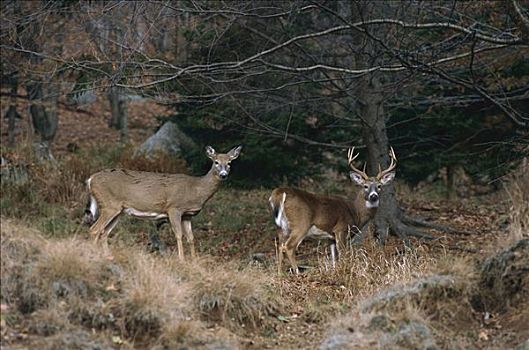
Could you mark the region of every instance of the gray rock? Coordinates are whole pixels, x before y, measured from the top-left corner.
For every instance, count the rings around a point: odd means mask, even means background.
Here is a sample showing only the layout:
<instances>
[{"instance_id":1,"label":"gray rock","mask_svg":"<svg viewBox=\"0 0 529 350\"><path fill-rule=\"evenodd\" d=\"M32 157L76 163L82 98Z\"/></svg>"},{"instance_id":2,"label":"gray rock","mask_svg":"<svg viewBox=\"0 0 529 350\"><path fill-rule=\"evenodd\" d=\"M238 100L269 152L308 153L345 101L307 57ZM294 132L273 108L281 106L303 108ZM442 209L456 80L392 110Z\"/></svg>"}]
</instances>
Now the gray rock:
<instances>
[{"instance_id":1,"label":"gray rock","mask_svg":"<svg viewBox=\"0 0 529 350\"><path fill-rule=\"evenodd\" d=\"M354 342L355 342L355 338L358 334L351 334L343 332L338 331L326 337L320 346L320 350L340 350L351 349Z\"/></svg>"},{"instance_id":2,"label":"gray rock","mask_svg":"<svg viewBox=\"0 0 529 350\"><path fill-rule=\"evenodd\" d=\"M185 134L181 131L175 123L167 122L153 135L144 142L135 152L135 156L143 155L148 158L152 158L159 152L172 156L180 156L183 151L195 148L198 146Z\"/></svg>"},{"instance_id":3,"label":"gray rock","mask_svg":"<svg viewBox=\"0 0 529 350\"><path fill-rule=\"evenodd\" d=\"M5 184L10 183L19 185L27 183L29 180L28 168L22 165L17 165L12 163L7 159L0 156L0 177L1 181Z\"/></svg>"},{"instance_id":4,"label":"gray rock","mask_svg":"<svg viewBox=\"0 0 529 350\"><path fill-rule=\"evenodd\" d=\"M435 350L439 348L435 340L429 327L420 320L410 319L406 319L392 320L387 314L364 314L357 318L352 318L337 327L333 327L329 334L324 340L320 346L320 350L371 349L422 349Z\"/></svg>"},{"instance_id":5,"label":"gray rock","mask_svg":"<svg viewBox=\"0 0 529 350\"><path fill-rule=\"evenodd\" d=\"M49 346L52 348L63 349L78 349L97 350L114 349L110 344L106 343L85 331L77 330L72 332L62 334L57 338L55 343L56 347Z\"/></svg>"},{"instance_id":6,"label":"gray rock","mask_svg":"<svg viewBox=\"0 0 529 350\"><path fill-rule=\"evenodd\" d=\"M529 239L521 239L502 251L486 260L481 269L481 278L479 284L478 307L483 309L483 311L500 311L507 307L513 307L524 301L529 300Z\"/></svg>"},{"instance_id":7,"label":"gray rock","mask_svg":"<svg viewBox=\"0 0 529 350\"><path fill-rule=\"evenodd\" d=\"M439 349L433 337L429 328L425 324L418 321L410 321L410 322L401 324L398 331L390 337L389 343L387 344L388 348L394 348L393 343L405 349L421 349L430 350Z\"/></svg>"},{"instance_id":8,"label":"gray rock","mask_svg":"<svg viewBox=\"0 0 529 350\"><path fill-rule=\"evenodd\" d=\"M441 297L450 294L456 293L461 287L457 281L456 277L448 275L433 275L419 279L407 284L399 285L382 290L370 298L365 300L360 305L361 312L367 312L379 310L389 307L403 301L420 301L425 296L437 296Z\"/></svg>"},{"instance_id":9,"label":"gray rock","mask_svg":"<svg viewBox=\"0 0 529 350\"><path fill-rule=\"evenodd\" d=\"M515 350L529 350L529 339L524 342L523 342L517 346L516 346Z\"/></svg>"},{"instance_id":10,"label":"gray rock","mask_svg":"<svg viewBox=\"0 0 529 350\"><path fill-rule=\"evenodd\" d=\"M71 96L69 96L69 102L74 104L81 105L87 105L96 102L97 98L95 91L91 90L84 90L86 91L82 91L75 93L71 94Z\"/></svg>"}]
</instances>

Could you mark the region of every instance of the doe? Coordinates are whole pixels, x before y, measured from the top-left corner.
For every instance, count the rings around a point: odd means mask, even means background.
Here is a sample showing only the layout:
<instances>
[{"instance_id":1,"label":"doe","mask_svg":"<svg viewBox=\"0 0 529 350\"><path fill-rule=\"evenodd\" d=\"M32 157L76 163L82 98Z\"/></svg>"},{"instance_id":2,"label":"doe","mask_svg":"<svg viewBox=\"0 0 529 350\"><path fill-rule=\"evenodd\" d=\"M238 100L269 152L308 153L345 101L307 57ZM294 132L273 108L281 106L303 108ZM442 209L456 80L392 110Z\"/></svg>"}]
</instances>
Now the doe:
<instances>
[{"instance_id":1,"label":"doe","mask_svg":"<svg viewBox=\"0 0 529 350\"><path fill-rule=\"evenodd\" d=\"M98 241L103 234L106 243L108 236L116 224L121 214L125 213L138 218L155 219L168 218L177 241L178 255L180 259L184 261L184 255L182 237L184 233L190 246L191 256L195 257L194 237L192 231L191 218L199 213L204 205L213 195L217 190L221 181L226 180L230 171L230 163L239 156L242 146L237 146L225 154L219 154L210 146L206 146L206 154L213 162L212 167L206 175L197 177L183 174L169 174L118 169L104 170L94 174L87 180L89 195L89 204L85 222L92 223L97 216L97 219L90 229L90 234Z\"/></svg>"}]
</instances>

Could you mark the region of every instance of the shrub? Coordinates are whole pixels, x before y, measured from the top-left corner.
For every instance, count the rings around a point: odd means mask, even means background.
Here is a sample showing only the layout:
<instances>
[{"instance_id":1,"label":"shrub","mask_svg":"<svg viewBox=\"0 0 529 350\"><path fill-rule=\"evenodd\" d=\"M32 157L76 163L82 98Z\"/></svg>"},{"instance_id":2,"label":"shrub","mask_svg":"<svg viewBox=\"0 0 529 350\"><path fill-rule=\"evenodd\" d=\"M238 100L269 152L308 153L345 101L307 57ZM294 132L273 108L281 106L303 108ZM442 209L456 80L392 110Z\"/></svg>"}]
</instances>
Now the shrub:
<instances>
[{"instance_id":1,"label":"shrub","mask_svg":"<svg viewBox=\"0 0 529 350\"><path fill-rule=\"evenodd\" d=\"M260 326L266 316L276 314L282 307L282 302L267 287L273 285L272 280L262 272L254 269L240 270L233 264L217 264L212 261L203 260L186 266L185 274L191 283L193 301L196 308L205 320L221 321L234 330L244 327L255 327Z\"/></svg>"},{"instance_id":2,"label":"shrub","mask_svg":"<svg viewBox=\"0 0 529 350\"><path fill-rule=\"evenodd\" d=\"M18 327L24 327L25 331L38 337L29 337L29 343L23 343L32 348L82 348L110 343L110 339L128 348L190 348L220 344L232 347L238 344L234 337L207 330L199 318L216 319L203 314L217 311L207 309L199 310L191 292L202 286L201 278L207 275L215 280L214 274L208 275L211 265L198 262L182 264L174 256L164 257L154 257L137 250L115 248L111 252L92 243L77 238L56 240L43 238L39 232L18 225L9 220L2 220L1 253L1 287L2 319ZM257 292L263 290L258 287L249 287L247 281L230 296L221 291L223 303L227 300L246 309L240 312L245 321L250 315L257 315L269 300L268 296ZM240 280L234 278L236 271L228 275L235 284L250 276L244 273ZM230 316L234 314L233 308L227 308ZM227 282L221 275L221 283Z\"/></svg>"},{"instance_id":3,"label":"shrub","mask_svg":"<svg viewBox=\"0 0 529 350\"><path fill-rule=\"evenodd\" d=\"M173 261L157 259L139 252L128 253L125 264L126 270L121 282L122 297L116 307L117 314L122 317L122 328L126 336L140 342L152 338L158 337L161 333L165 324L178 324L191 314L192 309L189 302L191 299L189 286L176 274L178 270Z\"/></svg>"},{"instance_id":4,"label":"shrub","mask_svg":"<svg viewBox=\"0 0 529 350\"><path fill-rule=\"evenodd\" d=\"M510 201L509 216L510 222L509 229L513 239L520 239L524 237L529 237L529 176L527 175L529 171L529 158L525 158L520 165L510 176L504 184L505 190Z\"/></svg>"},{"instance_id":5,"label":"shrub","mask_svg":"<svg viewBox=\"0 0 529 350\"><path fill-rule=\"evenodd\" d=\"M133 148L124 148L117 160L117 165L120 167L133 170L166 173L188 173L188 169L184 160L173 156L168 155L162 152L158 152L154 156L150 157L143 155L135 156Z\"/></svg>"},{"instance_id":6,"label":"shrub","mask_svg":"<svg viewBox=\"0 0 529 350\"><path fill-rule=\"evenodd\" d=\"M349 295L354 297L368 295L383 286L388 286L394 283L408 281L418 275L423 274L432 268L435 259L418 251L409 251L402 253L395 250L390 246L381 247L372 242L367 242L363 246L355 247L349 251L345 252L338 262L335 269L328 270L328 264L321 262L315 273L317 278L343 286Z\"/></svg>"}]
</instances>

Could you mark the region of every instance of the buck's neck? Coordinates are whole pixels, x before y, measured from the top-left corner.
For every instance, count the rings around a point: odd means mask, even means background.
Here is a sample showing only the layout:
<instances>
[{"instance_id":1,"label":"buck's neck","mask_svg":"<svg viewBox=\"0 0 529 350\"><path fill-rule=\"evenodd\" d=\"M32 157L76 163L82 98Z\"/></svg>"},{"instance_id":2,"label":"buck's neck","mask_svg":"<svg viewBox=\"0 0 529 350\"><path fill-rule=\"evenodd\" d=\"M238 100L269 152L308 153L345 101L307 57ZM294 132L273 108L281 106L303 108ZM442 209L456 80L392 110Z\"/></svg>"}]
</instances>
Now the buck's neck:
<instances>
[{"instance_id":1,"label":"buck's neck","mask_svg":"<svg viewBox=\"0 0 529 350\"><path fill-rule=\"evenodd\" d=\"M360 228L371 219L374 217L377 211L378 207L366 208L366 201L362 190L359 190L356 195L356 198L351 203L352 207L356 213Z\"/></svg>"}]
</instances>

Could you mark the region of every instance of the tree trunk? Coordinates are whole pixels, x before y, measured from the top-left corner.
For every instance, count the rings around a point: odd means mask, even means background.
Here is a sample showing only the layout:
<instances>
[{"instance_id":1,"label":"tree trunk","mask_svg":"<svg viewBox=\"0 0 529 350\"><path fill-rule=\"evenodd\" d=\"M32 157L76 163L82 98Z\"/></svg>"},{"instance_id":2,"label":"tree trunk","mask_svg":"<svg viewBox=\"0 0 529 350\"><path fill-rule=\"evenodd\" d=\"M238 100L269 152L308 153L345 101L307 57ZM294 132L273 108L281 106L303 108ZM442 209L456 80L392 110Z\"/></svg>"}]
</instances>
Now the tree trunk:
<instances>
[{"instance_id":1,"label":"tree trunk","mask_svg":"<svg viewBox=\"0 0 529 350\"><path fill-rule=\"evenodd\" d=\"M26 84L30 105L29 109L34 129L40 140L35 147L37 157L42 160L54 160L50 150L50 145L54 138L58 127L58 119L56 107L57 105L57 93L50 83L47 95L45 95L44 88L44 83L40 81L35 81Z\"/></svg>"},{"instance_id":2,"label":"tree trunk","mask_svg":"<svg viewBox=\"0 0 529 350\"><path fill-rule=\"evenodd\" d=\"M368 173L373 174L377 174L379 163L382 168L386 168L389 164L389 143L387 135L383 101L384 101L378 74L374 74L363 79L361 87L359 91L358 106L359 113L362 120L362 135L367 148L368 162ZM405 217L396 199L395 188L392 183L381 191L380 205L374 220L375 230L375 235L380 244L384 244L389 233L393 233L399 236L403 241L407 247L411 246L408 236L412 235L421 238L431 239L433 237L407 224L414 225L414 220L409 219L404 223Z\"/></svg>"},{"instance_id":3,"label":"tree trunk","mask_svg":"<svg viewBox=\"0 0 529 350\"><path fill-rule=\"evenodd\" d=\"M17 106L17 102L16 97L18 89L18 79L15 73L11 79L10 84L11 82L11 90L10 105L8 111L6 112L6 116L8 120L8 146L12 148L15 144L15 135L16 119L20 117L18 113L16 108Z\"/></svg>"},{"instance_id":4,"label":"tree trunk","mask_svg":"<svg viewBox=\"0 0 529 350\"><path fill-rule=\"evenodd\" d=\"M108 122L108 126L119 130L120 128L120 124L119 126L120 119L119 114L120 116L119 105L119 95L118 91L116 87L111 87L108 92L107 95L109 101L111 113L111 116Z\"/></svg>"},{"instance_id":5,"label":"tree trunk","mask_svg":"<svg viewBox=\"0 0 529 350\"><path fill-rule=\"evenodd\" d=\"M451 201L456 200L457 196L456 189L456 181L455 170L456 172L455 166L451 165L447 165L446 170L447 174L446 175L446 177L447 199Z\"/></svg>"},{"instance_id":6,"label":"tree trunk","mask_svg":"<svg viewBox=\"0 0 529 350\"><path fill-rule=\"evenodd\" d=\"M374 74L364 78L362 82L362 86L359 90L358 109L362 122L362 133L365 144L367 148L368 162L368 173L373 174L377 173L379 164L384 168L389 165L389 144L387 135L382 93L380 85L380 78L378 74ZM400 219L402 214L396 199L394 185L390 183L381 193L380 207L375 218L375 234L379 243L384 244L390 230L398 234L408 246L409 241L406 235L400 228L402 224Z\"/></svg>"},{"instance_id":7,"label":"tree trunk","mask_svg":"<svg viewBox=\"0 0 529 350\"><path fill-rule=\"evenodd\" d=\"M49 143L54 139L58 125L58 120L55 103L56 103L56 97L52 96L44 97L43 82L33 82L27 84L28 96L31 104L29 108L32 119L33 126L38 136L39 134L41 141Z\"/></svg>"},{"instance_id":8,"label":"tree trunk","mask_svg":"<svg viewBox=\"0 0 529 350\"><path fill-rule=\"evenodd\" d=\"M184 34L186 30L191 30L190 18L187 12L177 14L175 18L176 22L175 30L176 30L174 50L175 48L175 58L177 64L183 64L187 62L188 48L188 44L186 38ZM176 3L179 4L179 2Z\"/></svg>"},{"instance_id":9,"label":"tree trunk","mask_svg":"<svg viewBox=\"0 0 529 350\"><path fill-rule=\"evenodd\" d=\"M120 141L125 144L128 140L128 106L126 100L117 87L111 87L107 95L110 105L111 113L111 117L109 121L109 126L121 131L120 132Z\"/></svg>"},{"instance_id":10,"label":"tree trunk","mask_svg":"<svg viewBox=\"0 0 529 350\"><path fill-rule=\"evenodd\" d=\"M123 145L124 144L128 142L128 106L127 101L123 98L121 98L118 104L119 115L118 120L119 127L120 133L120 141Z\"/></svg>"}]
</instances>

